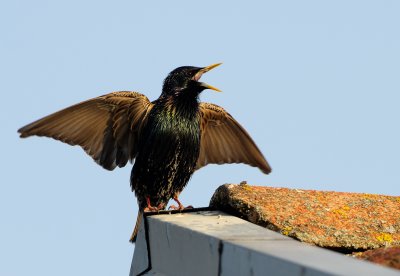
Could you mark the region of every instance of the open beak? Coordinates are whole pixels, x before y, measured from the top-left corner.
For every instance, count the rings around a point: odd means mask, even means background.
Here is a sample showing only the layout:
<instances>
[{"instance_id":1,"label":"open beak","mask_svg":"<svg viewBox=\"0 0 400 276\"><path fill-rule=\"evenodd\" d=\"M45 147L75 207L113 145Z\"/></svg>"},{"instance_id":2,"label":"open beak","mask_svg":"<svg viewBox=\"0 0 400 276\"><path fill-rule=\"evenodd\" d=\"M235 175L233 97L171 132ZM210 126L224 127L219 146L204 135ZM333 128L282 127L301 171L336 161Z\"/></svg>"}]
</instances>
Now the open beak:
<instances>
[{"instance_id":1,"label":"open beak","mask_svg":"<svg viewBox=\"0 0 400 276\"><path fill-rule=\"evenodd\" d=\"M204 73L205 73L222 64L223 63L216 63L202 68L197 72L193 78L193 80L198 81ZM204 88L213 90L218 92L222 92L221 90L217 88L203 82L199 82L200 86L204 87Z\"/></svg>"}]
</instances>

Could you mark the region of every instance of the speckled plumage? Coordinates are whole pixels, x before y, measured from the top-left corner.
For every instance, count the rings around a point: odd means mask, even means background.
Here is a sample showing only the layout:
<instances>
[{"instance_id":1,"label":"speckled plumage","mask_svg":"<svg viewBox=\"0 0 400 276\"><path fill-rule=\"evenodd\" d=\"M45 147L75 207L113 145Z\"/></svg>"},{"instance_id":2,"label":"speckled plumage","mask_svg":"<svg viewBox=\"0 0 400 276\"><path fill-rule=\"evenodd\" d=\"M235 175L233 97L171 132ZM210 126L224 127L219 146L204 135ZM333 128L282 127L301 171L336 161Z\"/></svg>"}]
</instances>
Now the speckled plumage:
<instances>
[{"instance_id":1,"label":"speckled plumage","mask_svg":"<svg viewBox=\"0 0 400 276\"><path fill-rule=\"evenodd\" d=\"M205 67L180 67L172 71L165 79L161 96L151 103L146 96L136 92L124 91L111 93L79 103L38 120L18 130L23 138L34 135L50 137L72 145L80 145L100 166L112 171L116 166L123 167L130 161L135 160L131 175L131 186L137 198L139 206L139 213L134 232L131 237L131 241L135 241L142 211L164 209L171 197L179 203L179 208L183 207L177 197L189 180L194 171L208 164L243 163L258 167L265 173L269 173L271 168L256 145L248 134L233 117L222 108L213 104L199 102L199 94L205 89L219 90L198 80L202 75L220 64L215 64Z\"/></svg>"},{"instance_id":2,"label":"speckled plumage","mask_svg":"<svg viewBox=\"0 0 400 276\"><path fill-rule=\"evenodd\" d=\"M143 130L139 146L141 150L137 155L131 176L131 185L137 196L141 210L146 207L145 195L149 195L152 205L166 204L172 198L175 193L180 193L189 180L195 169L200 149L200 119L198 109L199 109L197 97L179 97L165 96L153 102L154 105L148 116L147 123Z\"/></svg>"}]
</instances>

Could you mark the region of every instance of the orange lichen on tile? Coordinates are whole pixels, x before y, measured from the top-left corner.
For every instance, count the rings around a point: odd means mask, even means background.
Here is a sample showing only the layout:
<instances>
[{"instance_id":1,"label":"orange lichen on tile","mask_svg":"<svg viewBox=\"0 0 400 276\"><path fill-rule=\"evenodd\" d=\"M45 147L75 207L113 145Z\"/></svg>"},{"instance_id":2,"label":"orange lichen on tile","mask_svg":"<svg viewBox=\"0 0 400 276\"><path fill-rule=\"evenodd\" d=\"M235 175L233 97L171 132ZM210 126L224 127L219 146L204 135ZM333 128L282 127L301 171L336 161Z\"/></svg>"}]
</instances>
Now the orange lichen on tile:
<instances>
[{"instance_id":1,"label":"orange lichen on tile","mask_svg":"<svg viewBox=\"0 0 400 276\"><path fill-rule=\"evenodd\" d=\"M210 205L229 212L235 213L252 222L305 242L312 243L322 247L333 248L345 251L365 250L390 245L400 245L400 202L399 197L357 193L334 192L253 186L245 184L237 185L227 184L218 188L211 201Z\"/></svg>"}]
</instances>

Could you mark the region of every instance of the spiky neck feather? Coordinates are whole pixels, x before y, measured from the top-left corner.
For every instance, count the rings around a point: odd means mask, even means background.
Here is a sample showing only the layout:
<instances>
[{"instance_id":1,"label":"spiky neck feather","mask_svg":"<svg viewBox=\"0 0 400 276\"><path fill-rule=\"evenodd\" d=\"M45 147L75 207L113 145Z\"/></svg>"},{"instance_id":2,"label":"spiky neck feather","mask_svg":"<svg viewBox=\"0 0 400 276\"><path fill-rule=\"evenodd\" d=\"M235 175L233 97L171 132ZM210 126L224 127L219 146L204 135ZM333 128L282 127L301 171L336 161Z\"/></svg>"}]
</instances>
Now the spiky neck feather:
<instances>
[{"instance_id":1,"label":"spiky neck feather","mask_svg":"<svg viewBox=\"0 0 400 276\"><path fill-rule=\"evenodd\" d=\"M184 92L178 93L172 95L170 94L165 95L161 95L157 101L157 105L158 105L167 111L174 116L181 117L188 119L192 119L198 115L199 103L199 97L198 93L194 95L189 90Z\"/></svg>"}]
</instances>

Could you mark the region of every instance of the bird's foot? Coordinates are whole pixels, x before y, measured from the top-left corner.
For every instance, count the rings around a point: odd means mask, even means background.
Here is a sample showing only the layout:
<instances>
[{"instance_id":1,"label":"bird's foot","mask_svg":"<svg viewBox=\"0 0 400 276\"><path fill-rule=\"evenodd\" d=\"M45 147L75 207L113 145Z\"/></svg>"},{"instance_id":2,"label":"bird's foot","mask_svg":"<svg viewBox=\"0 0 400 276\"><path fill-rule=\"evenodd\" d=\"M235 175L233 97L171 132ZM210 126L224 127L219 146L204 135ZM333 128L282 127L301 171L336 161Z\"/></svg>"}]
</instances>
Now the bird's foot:
<instances>
[{"instance_id":1,"label":"bird's foot","mask_svg":"<svg viewBox=\"0 0 400 276\"><path fill-rule=\"evenodd\" d=\"M161 210L164 210L165 209L165 205L164 203L160 203L157 207L152 206L150 200L150 198L148 197L146 197L147 208L146 206L143 211L146 212L157 212Z\"/></svg>"},{"instance_id":2,"label":"bird's foot","mask_svg":"<svg viewBox=\"0 0 400 276\"><path fill-rule=\"evenodd\" d=\"M160 210L156 207L151 206L147 206L143 211L146 212L156 212Z\"/></svg>"},{"instance_id":3,"label":"bird's foot","mask_svg":"<svg viewBox=\"0 0 400 276\"><path fill-rule=\"evenodd\" d=\"M195 208L191 205L187 206L186 207L182 205L183 206L178 206L172 205L167 209L170 210L182 210L189 209L193 209Z\"/></svg>"},{"instance_id":4,"label":"bird's foot","mask_svg":"<svg viewBox=\"0 0 400 276\"><path fill-rule=\"evenodd\" d=\"M186 207L181 203L177 197L175 197L173 198L176 203L178 203L178 206L172 205L167 209L169 210L180 210L189 209L193 209L194 207L190 205Z\"/></svg>"}]
</instances>

